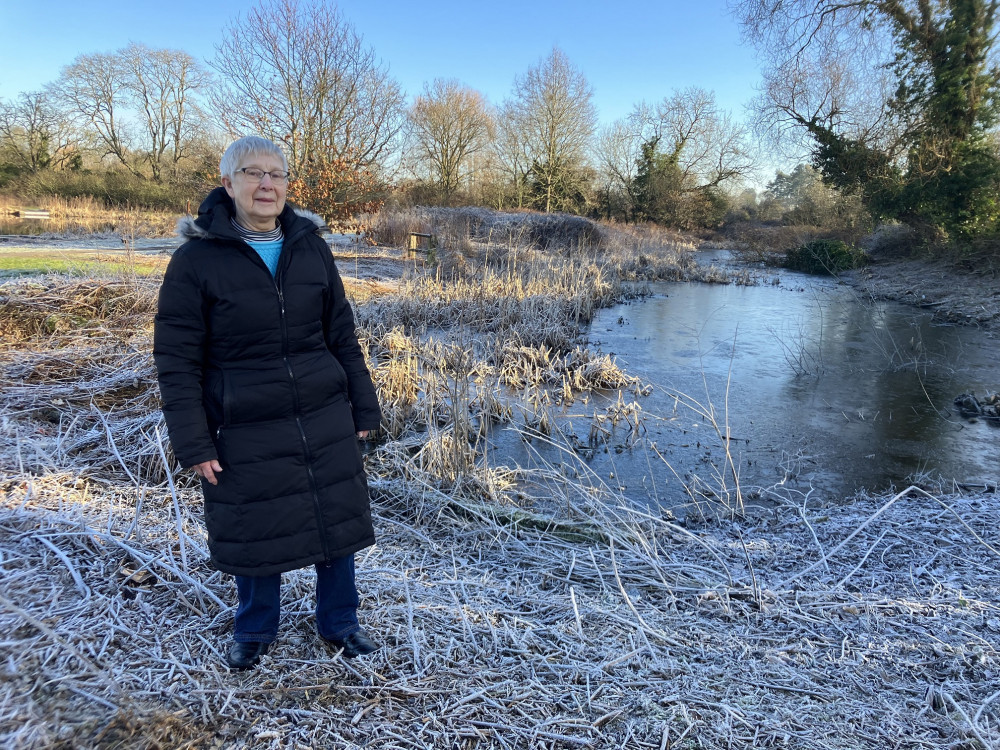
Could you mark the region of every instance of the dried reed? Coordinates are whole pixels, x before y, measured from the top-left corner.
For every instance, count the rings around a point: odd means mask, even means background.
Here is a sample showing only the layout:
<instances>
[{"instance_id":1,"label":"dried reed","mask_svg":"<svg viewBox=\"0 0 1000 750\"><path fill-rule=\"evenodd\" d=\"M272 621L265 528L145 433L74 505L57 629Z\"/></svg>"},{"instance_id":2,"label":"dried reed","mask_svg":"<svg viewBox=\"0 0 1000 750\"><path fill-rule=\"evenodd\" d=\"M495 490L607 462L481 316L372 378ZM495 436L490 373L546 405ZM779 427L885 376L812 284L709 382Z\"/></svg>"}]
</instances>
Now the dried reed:
<instances>
[{"instance_id":1,"label":"dried reed","mask_svg":"<svg viewBox=\"0 0 1000 750\"><path fill-rule=\"evenodd\" d=\"M173 211L145 209L140 210L130 207L111 207L91 196L80 196L65 198L49 195L43 195L27 198L0 195L0 223L16 223L17 219L9 219L16 211L26 208L39 208L48 210L51 218L45 222L19 222L27 225L30 233L86 234L111 232L126 236L130 233L136 233L146 237L167 237L173 234L178 216Z\"/></svg>"}]
</instances>

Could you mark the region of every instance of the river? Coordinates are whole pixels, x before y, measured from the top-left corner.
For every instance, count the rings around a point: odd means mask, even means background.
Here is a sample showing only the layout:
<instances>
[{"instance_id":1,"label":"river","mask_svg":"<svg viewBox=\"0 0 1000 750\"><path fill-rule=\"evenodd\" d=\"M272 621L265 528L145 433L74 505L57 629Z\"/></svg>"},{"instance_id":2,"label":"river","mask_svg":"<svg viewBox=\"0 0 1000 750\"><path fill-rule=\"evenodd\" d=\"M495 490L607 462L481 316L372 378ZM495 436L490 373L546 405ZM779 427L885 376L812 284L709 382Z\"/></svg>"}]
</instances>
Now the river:
<instances>
[{"instance_id":1,"label":"river","mask_svg":"<svg viewBox=\"0 0 1000 750\"><path fill-rule=\"evenodd\" d=\"M598 478L631 499L675 506L685 502L694 487L742 499L776 493L794 497L848 498L862 490L881 492L920 477L980 485L997 481L999 427L985 420L972 421L962 418L952 404L956 396L970 391L980 397L999 387L997 341L976 328L934 324L929 310L860 298L856 289L832 279L782 272L774 274L774 282L751 286L681 283L656 285L652 297L602 310L589 326L589 347L613 355L624 369L652 387L650 394L634 398L643 416L639 431L622 421L607 444L582 456L587 468L567 469ZM563 409L563 430L583 437L587 411L616 408L617 395L604 395ZM517 461L566 465L566 456L532 443L523 447ZM731 437L727 459L723 434Z\"/></svg>"},{"instance_id":2,"label":"river","mask_svg":"<svg viewBox=\"0 0 1000 750\"><path fill-rule=\"evenodd\" d=\"M557 426L579 450L568 452L539 440L525 442L520 431L502 430L491 438L494 459L524 467L541 466L601 483L633 500L675 507L685 504L695 489L733 499L777 492L797 497L847 498L862 490L882 492L918 476L978 485L997 482L1000 425L963 419L952 405L962 393L984 394L1000 387L1000 355L996 338L977 328L935 324L931 312L912 306L863 299L854 288L831 279L775 270L758 286L676 283L654 284L652 296L600 311L585 333L589 348L612 355L625 370L650 386L648 395L597 393L557 409ZM59 251L122 248L104 236L51 244L52 240L10 237L1 248ZM137 240L136 251L155 253L172 246L172 239ZM707 262L725 260L718 253Z\"/></svg>"}]
</instances>

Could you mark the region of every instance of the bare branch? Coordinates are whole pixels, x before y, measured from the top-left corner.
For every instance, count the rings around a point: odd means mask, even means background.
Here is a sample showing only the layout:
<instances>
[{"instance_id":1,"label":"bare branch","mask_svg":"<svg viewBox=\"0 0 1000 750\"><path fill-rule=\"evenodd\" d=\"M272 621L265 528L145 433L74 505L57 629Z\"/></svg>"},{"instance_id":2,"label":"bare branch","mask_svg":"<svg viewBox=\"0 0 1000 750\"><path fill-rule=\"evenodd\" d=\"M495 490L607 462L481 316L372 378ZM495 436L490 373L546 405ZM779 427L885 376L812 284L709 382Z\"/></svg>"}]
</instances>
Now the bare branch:
<instances>
[{"instance_id":1,"label":"bare branch","mask_svg":"<svg viewBox=\"0 0 1000 750\"><path fill-rule=\"evenodd\" d=\"M257 132L287 147L292 171L301 171L308 162L347 158L362 166L373 165L386 157L404 122L403 95L386 68L333 4L325 1L262 0L243 17L232 22L212 64L223 79L211 98L214 110L231 136Z\"/></svg>"}]
</instances>

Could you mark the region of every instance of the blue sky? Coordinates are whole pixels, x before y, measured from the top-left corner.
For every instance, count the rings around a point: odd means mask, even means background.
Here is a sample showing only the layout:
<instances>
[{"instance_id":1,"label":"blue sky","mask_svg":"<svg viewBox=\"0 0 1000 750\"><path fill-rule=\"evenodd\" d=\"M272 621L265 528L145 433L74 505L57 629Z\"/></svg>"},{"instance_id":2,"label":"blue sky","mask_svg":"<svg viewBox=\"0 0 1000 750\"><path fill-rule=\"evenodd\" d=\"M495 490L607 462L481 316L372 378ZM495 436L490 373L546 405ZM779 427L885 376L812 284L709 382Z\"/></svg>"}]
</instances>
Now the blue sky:
<instances>
[{"instance_id":1,"label":"blue sky","mask_svg":"<svg viewBox=\"0 0 1000 750\"><path fill-rule=\"evenodd\" d=\"M716 92L718 103L740 117L761 78L752 51L740 43L738 26L727 12L726 0L641 0L637 2L611 2L551 0L487 2L472 0L341 0L337 6L380 56L409 95L419 92L424 83L438 77L454 78L484 93L495 104L509 94L513 80L558 45L592 84L601 121L605 124L628 114L637 102L659 100L674 90L693 85ZM58 77L60 69L81 53L110 52L135 41L154 47L182 49L202 60L213 57L226 25L250 4L228 0L173 0L169 3L111 0L0 0L0 25L5 31L0 50L0 98L9 99L21 91L36 89Z\"/></svg>"}]
</instances>

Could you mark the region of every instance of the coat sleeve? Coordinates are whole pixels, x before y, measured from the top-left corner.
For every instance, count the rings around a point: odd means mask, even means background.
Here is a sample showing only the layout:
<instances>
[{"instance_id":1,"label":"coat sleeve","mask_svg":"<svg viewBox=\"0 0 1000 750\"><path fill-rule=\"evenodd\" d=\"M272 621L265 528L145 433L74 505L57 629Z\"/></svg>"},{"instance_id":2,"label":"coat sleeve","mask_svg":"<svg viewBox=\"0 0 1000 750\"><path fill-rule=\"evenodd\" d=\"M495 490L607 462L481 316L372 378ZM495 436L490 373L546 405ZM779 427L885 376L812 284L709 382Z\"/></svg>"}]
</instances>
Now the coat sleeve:
<instances>
[{"instance_id":1,"label":"coat sleeve","mask_svg":"<svg viewBox=\"0 0 1000 750\"><path fill-rule=\"evenodd\" d=\"M354 417L356 431L374 430L379 428L381 421L381 413L375 388L357 337L353 312L345 292L344 286L331 253L327 247L325 254L328 275L329 291L325 312L324 331L327 346L344 368L348 381L348 394Z\"/></svg>"},{"instance_id":2,"label":"coat sleeve","mask_svg":"<svg viewBox=\"0 0 1000 750\"><path fill-rule=\"evenodd\" d=\"M153 352L165 421L175 456L182 466L189 467L218 457L210 432L204 407L202 390L207 326L201 285L188 253L182 247L174 255L168 265L159 294L157 312L155 316Z\"/></svg>"}]
</instances>

